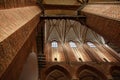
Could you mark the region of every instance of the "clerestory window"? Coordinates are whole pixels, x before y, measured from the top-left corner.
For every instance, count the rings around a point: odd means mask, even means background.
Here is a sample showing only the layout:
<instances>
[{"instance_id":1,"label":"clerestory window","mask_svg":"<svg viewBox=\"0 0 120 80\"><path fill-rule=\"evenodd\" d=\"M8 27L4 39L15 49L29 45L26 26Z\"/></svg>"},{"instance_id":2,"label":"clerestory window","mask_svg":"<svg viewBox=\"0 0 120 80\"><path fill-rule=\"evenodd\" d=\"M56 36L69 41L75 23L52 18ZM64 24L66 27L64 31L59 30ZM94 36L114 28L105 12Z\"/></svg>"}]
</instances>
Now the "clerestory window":
<instances>
[{"instance_id":1,"label":"clerestory window","mask_svg":"<svg viewBox=\"0 0 120 80\"><path fill-rule=\"evenodd\" d=\"M77 47L75 43L71 41L72 42L69 42L70 47L75 48Z\"/></svg>"},{"instance_id":2,"label":"clerestory window","mask_svg":"<svg viewBox=\"0 0 120 80\"><path fill-rule=\"evenodd\" d=\"M55 41L54 40L51 44L52 49L53 48L57 48L58 47L58 43Z\"/></svg>"},{"instance_id":3,"label":"clerestory window","mask_svg":"<svg viewBox=\"0 0 120 80\"><path fill-rule=\"evenodd\" d=\"M87 42L87 45L90 47L95 48L96 46L91 42Z\"/></svg>"}]
</instances>

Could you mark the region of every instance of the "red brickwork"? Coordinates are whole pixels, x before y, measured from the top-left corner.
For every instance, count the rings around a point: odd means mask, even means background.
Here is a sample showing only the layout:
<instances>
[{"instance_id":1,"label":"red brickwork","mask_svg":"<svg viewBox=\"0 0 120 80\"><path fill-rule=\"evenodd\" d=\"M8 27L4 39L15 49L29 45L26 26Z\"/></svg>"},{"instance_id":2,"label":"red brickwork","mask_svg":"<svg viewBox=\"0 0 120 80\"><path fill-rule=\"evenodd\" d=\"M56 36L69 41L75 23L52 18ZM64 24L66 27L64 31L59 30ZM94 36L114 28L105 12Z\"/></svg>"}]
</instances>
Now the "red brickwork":
<instances>
[{"instance_id":1,"label":"red brickwork","mask_svg":"<svg viewBox=\"0 0 120 80\"><path fill-rule=\"evenodd\" d=\"M0 34L2 34L2 36L0 36L0 52L1 50L0 55L0 76L2 75L12 62L24 44L28 39L34 29L36 28L39 21L40 9L38 7L34 6L30 7L26 7L17 9L16 8L7 10L4 10L0 11L0 14L2 14L2 16L0 16L1 17L0 20L1 25L0 26Z\"/></svg>"},{"instance_id":2,"label":"red brickwork","mask_svg":"<svg viewBox=\"0 0 120 80\"><path fill-rule=\"evenodd\" d=\"M119 22L120 18L120 14L119 11L120 13L120 8L119 4L98 4L100 5L94 4L90 4L92 5L88 5L82 10L82 14L86 16L87 18L86 23L88 26L90 28L101 35L102 36L107 39L111 42L119 46L120 46L120 20Z\"/></svg>"},{"instance_id":3,"label":"red brickwork","mask_svg":"<svg viewBox=\"0 0 120 80\"><path fill-rule=\"evenodd\" d=\"M0 9L6 9L11 8L20 7L29 6L36 5L36 2L38 1L34 0L0 0Z\"/></svg>"}]
</instances>

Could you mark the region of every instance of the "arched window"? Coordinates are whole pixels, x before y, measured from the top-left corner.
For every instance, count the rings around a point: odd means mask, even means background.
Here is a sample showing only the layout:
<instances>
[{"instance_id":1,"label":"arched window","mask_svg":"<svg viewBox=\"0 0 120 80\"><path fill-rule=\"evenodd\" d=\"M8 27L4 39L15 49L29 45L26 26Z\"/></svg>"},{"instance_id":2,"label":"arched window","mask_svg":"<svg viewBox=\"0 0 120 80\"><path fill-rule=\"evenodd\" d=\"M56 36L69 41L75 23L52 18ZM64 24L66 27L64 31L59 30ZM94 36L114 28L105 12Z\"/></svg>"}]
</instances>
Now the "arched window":
<instances>
[{"instance_id":1,"label":"arched window","mask_svg":"<svg viewBox=\"0 0 120 80\"><path fill-rule=\"evenodd\" d=\"M75 43L71 41L72 42L69 42L70 47L75 48L77 47Z\"/></svg>"},{"instance_id":2,"label":"arched window","mask_svg":"<svg viewBox=\"0 0 120 80\"><path fill-rule=\"evenodd\" d=\"M51 44L52 49L53 48L57 48L58 47L58 43L55 41L54 40Z\"/></svg>"},{"instance_id":3,"label":"arched window","mask_svg":"<svg viewBox=\"0 0 120 80\"><path fill-rule=\"evenodd\" d=\"M95 48L96 46L91 42L87 42L87 45L90 47Z\"/></svg>"}]
</instances>

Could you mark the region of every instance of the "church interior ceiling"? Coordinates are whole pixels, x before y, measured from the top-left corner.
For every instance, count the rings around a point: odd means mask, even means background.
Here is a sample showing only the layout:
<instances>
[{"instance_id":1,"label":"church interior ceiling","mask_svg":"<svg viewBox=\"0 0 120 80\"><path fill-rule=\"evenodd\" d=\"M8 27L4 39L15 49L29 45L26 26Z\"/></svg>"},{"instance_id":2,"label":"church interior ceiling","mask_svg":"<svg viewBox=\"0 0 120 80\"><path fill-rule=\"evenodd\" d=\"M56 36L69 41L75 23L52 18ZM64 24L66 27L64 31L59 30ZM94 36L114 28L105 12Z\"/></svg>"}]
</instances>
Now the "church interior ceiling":
<instances>
[{"instance_id":1,"label":"church interior ceiling","mask_svg":"<svg viewBox=\"0 0 120 80\"><path fill-rule=\"evenodd\" d=\"M118 62L118 60L113 57L111 53L108 52L110 51L116 55L118 54L108 46L105 43L105 42L104 38L90 29L86 26L77 21L73 20L61 19L46 19L45 22L45 52L47 59L48 62L56 62L56 61L60 62L71 63L71 64L77 62L110 62Z\"/></svg>"},{"instance_id":2,"label":"church interior ceiling","mask_svg":"<svg viewBox=\"0 0 120 80\"><path fill-rule=\"evenodd\" d=\"M100 70L98 72L101 70L105 70L103 65L101 64L103 63L111 63L110 66L108 64L107 67L111 67L112 62L116 64L120 62L120 58L118 54L106 44L106 40L101 36L95 32L93 31L87 26L78 21L69 19L46 19L44 28L45 30L43 34L44 34L44 40L42 39L44 43L44 54L41 55L44 56L37 59L41 59L41 62L39 61L41 64L38 63L38 65L45 65L45 68L40 67L40 71L41 70L46 68L52 67L50 66L54 67L47 70L52 70L47 73L40 74L42 75L40 76L46 77L46 80L77 80L73 75L72 79L69 74L70 73L72 74L72 72L67 73L69 72L66 71L69 69L74 71L73 67L76 68L76 71L78 75L78 80L105 80L107 79L103 79L100 74L94 71ZM20 1L19 5L17 5L18 3L13 4L12 2L16 2L20 0L0 0L1 3L3 1L8 2L8 1L12 3L9 3L5 4L4 8L0 6L1 9L6 9L0 11L2 16L0 16L1 21L2 25L0 25L1 27L0 41L2 41L0 45L0 50L1 54L0 59L0 65L1 67L1 63L3 68L0 69L0 78L2 74L3 75L6 79L4 80L7 80L6 73L11 79L16 80L18 80L13 78L18 74L13 75L14 71L19 73L19 72L22 68L22 66L18 64L21 63L20 60L23 61L23 65L27 57L24 57L25 55L27 56L30 52L26 50L34 51L36 44L32 43L32 39L34 43L35 41L36 43L36 35L32 35L32 34L36 34L36 26L40 27L44 25L42 25L38 26L39 19L41 11L37 6L30 6L32 2L33 1L33 2L36 0L21 0ZM81 5L85 4L87 0L42 0L42 2L43 6L47 6L45 8L45 15L56 15L60 16L65 15L78 15L78 10L81 9ZM113 77L119 80L120 75L120 70L114 69L116 70L111 71ZM98 2L115 1L117 0L89 0L88 3L94 2ZM68 68L65 69L60 67L60 66L64 67L63 66ZM93 65L91 69L91 66L86 66L88 65ZM119 14L119 11L117 11L116 14ZM14 67L8 65L14 65L15 63ZM20 69L17 71L16 67ZM57 68L52 66L56 66L57 63ZM25 2L23 6L22 2ZM26 4L29 7L25 7ZM109 76L107 72L106 71L107 76ZM15 8L19 6L20 8ZM49 9L49 6L53 6L51 7ZM11 73L12 74L10 76L9 73ZM8 8L12 8L13 9L8 9ZM3 73L4 73L6 74L4 76ZM27 1L29 2L31 3L27 3ZM38 34L37 39L39 35L40 34ZM107 42L111 45L111 43ZM42 61L43 59L43 63L41 63ZM77 64L77 68L75 67ZM36 5L36 3L33 4ZM111 11L111 9L108 10ZM103 67L103 69L100 68ZM111 8L114 9L116 8ZM40 37L41 39L41 34ZM106 68L106 64L105 65Z\"/></svg>"},{"instance_id":3,"label":"church interior ceiling","mask_svg":"<svg viewBox=\"0 0 120 80\"><path fill-rule=\"evenodd\" d=\"M44 8L44 14L47 15L59 15L57 16L66 15L70 15L72 16L77 15L80 13L78 12L81 8L82 10L82 7L86 2L87 1L89 5L89 2L90 3L109 3L119 1L119 0L41 0L42 2L42 4ZM119 5L111 5L110 3L109 7L107 4L106 6L103 4L104 5L103 7L105 8L100 7L102 6L96 5L90 5L86 6L83 10L83 11L88 9L92 11L88 11L92 13L93 12L99 13L97 14L99 15L106 16L108 18L118 19L117 20L119 19L119 16L118 16L120 11L119 11L118 7L120 7ZM108 45L119 53L120 53L120 50L118 46L116 46L110 42L108 40L109 44ZM90 9L89 6L91 7L92 6L94 7ZM115 10L111 13L111 9L113 10ZM99 9L102 10L100 13ZM114 11L116 12L114 13L113 13Z\"/></svg>"},{"instance_id":4,"label":"church interior ceiling","mask_svg":"<svg viewBox=\"0 0 120 80\"><path fill-rule=\"evenodd\" d=\"M103 37L98 34L90 29L79 21L68 19L46 19L45 22L45 31L44 36L45 34L44 45L44 52L46 56L46 61L47 65L53 65L51 66L58 65L68 65L71 67L73 67L81 65L83 62L83 65L86 64L90 63L95 66L95 65L91 63L99 63L116 63L120 61L120 58L119 58L117 53L106 44L106 42ZM98 73L97 73L93 70L94 71L87 69L85 66L84 68L86 69L82 69L79 73L78 71L78 80L103 80L102 76ZM69 80L69 76L64 71L66 70L62 69L52 68L55 70L51 70L51 72L46 75L46 80ZM112 73L114 78L119 80L119 72L115 71L113 72ZM49 70L48 67L47 70ZM114 53L114 57L113 55Z\"/></svg>"}]
</instances>

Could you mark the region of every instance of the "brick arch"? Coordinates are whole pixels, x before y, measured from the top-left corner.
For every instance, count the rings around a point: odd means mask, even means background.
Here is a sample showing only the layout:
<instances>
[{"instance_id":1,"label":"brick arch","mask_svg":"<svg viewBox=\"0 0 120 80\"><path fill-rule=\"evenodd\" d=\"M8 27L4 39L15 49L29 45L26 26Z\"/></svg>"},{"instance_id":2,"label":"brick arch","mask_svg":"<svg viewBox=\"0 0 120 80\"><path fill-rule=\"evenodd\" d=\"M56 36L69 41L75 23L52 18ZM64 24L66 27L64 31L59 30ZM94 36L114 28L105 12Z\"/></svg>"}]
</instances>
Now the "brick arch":
<instances>
[{"instance_id":1,"label":"brick arch","mask_svg":"<svg viewBox=\"0 0 120 80\"><path fill-rule=\"evenodd\" d=\"M111 74L114 70L116 70L120 71L120 66L111 66L109 70Z\"/></svg>"},{"instance_id":2,"label":"brick arch","mask_svg":"<svg viewBox=\"0 0 120 80\"><path fill-rule=\"evenodd\" d=\"M51 73L52 71L57 70L58 70L64 73L69 79L70 80L72 78L71 75L68 70L63 67L58 65L55 65L50 67L46 70L45 75L47 78L47 75Z\"/></svg>"},{"instance_id":3,"label":"brick arch","mask_svg":"<svg viewBox=\"0 0 120 80\"><path fill-rule=\"evenodd\" d=\"M51 42L49 43L56 42L58 43L61 42L55 39L52 40L48 42Z\"/></svg>"},{"instance_id":4,"label":"brick arch","mask_svg":"<svg viewBox=\"0 0 120 80\"><path fill-rule=\"evenodd\" d=\"M119 80L120 78L120 66L111 66L109 70L109 71L111 75L114 80Z\"/></svg>"},{"instance_id":5,"label":"brick arch","mask_svg":"<svg viewBox=\"0 0 120 80\"><path fill-rule=\"evenodd\" d=\"M83 71L84 70L88 70L95 73L99 76L104 80L107 80L107 77L100 71L94 67L87 65L83 65L81 66L77 69L76 76L79 77L79 73Z\"/></svg>"},{"instance_id":6,"label":"brick arch","mask_svg":"<svg viewBox=\"0 0 120 80\"><path fill-rule=\"evenodd\" d=\"M84 80L86 78L92 78L94 80L100 80L100 77L93 72L87 69L84 70L83 70L79 73L79 77L77 77L81 80Z\"/></svg>"}]
</instances>

